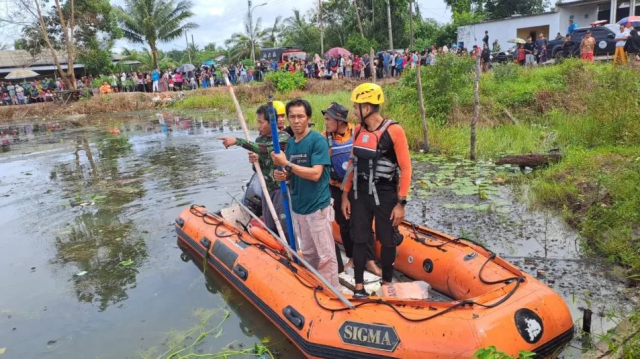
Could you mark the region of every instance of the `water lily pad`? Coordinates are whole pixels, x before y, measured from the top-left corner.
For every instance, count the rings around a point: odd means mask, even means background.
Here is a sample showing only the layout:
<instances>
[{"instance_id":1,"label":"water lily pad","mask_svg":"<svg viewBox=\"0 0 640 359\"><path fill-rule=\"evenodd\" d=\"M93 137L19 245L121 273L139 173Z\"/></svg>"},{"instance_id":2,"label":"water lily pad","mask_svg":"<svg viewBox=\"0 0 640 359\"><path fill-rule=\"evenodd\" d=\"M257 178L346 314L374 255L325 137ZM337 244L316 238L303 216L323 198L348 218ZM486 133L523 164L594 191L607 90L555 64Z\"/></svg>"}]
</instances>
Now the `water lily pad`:
<instances>
[{"instance_id":1,"label":"water lily pad","mask_svg":"<svg viewBox=\"0 0 640 359\"><path fill-rule=\"evenodd\" d=\"M133 260L129 259L127 260L121 261L119 264L123 266L130 266L134 264L135 262Z\"/></svg>"}]
</instances>

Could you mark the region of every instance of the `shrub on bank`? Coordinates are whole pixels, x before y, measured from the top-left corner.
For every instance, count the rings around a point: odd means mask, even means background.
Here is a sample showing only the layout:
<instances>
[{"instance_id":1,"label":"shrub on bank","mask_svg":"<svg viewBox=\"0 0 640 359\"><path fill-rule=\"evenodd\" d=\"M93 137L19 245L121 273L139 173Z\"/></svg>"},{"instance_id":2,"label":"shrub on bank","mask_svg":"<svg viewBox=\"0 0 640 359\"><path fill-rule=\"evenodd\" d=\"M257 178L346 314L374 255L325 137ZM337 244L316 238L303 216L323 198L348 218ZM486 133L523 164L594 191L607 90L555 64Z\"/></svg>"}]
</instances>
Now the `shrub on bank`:
<instances>
[{"instance_id":1,"label":"shrub on bank","mask_svg":"<svg viewBox=\"0 0 640 359\"><path fill-rule=\"evenodd\" d=\"M297 71L293 74L287 71L269 72L265 78L266 82L272 85L278 92L283 93L288 93L294 90L303 90L307 80L301 72Z\"/></svg>"}]
</instances>

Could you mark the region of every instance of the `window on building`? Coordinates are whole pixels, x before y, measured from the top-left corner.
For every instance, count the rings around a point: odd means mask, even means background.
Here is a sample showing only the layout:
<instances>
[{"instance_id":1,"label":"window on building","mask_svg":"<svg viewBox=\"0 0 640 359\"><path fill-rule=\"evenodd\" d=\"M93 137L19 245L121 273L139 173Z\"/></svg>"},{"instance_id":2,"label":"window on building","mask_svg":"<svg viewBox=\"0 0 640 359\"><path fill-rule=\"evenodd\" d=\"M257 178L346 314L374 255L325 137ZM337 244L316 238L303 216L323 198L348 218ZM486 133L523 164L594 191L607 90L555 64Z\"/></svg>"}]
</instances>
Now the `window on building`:
<instances>
[{"instance_id":1,"label":"window on building","mask_svg":"<svg viewBox=\"0 0 640 359\"><path fill-rule=\"evenodd\" d=\"M605 20L609 21L610 20L611 10L611 5L612 4L608 3L607 4L603 4L598 6L598 11L597 20L600 21Z\"/></svg>"}]
</instances>

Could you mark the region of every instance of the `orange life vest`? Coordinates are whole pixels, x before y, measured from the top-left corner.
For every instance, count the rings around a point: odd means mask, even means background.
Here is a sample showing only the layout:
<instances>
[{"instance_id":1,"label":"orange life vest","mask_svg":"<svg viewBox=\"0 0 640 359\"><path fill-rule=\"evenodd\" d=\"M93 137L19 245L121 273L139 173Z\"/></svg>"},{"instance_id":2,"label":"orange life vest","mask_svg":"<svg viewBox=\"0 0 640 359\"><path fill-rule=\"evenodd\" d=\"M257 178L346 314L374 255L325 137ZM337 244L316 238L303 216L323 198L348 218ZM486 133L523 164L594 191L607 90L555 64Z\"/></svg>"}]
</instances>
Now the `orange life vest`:
<instances>
[{"instance_id":1,"label":"orange life vest","mask_svg":"<svg viewBox=\"0 0 640 359\"><path fill-rule=\"evenodd\" d=\"M369 183L368 193L373 195L375 200L376 205L380 205L375 184L379 180L393 181L397 175L398 164L385 156L380 147L382 137L387 131L389 127L398 123L391 120L385 120L381 126L375 131L369 131L360 126L356 132L353 145L353 163L346 176L352 171L354 172L353 186L354 190L354 198L357 198L358 176L363 176ZM359 165L359 161L368 161L363 163ZM368 162L368 172L365 164Z\"/></svg>"}]
</instances>

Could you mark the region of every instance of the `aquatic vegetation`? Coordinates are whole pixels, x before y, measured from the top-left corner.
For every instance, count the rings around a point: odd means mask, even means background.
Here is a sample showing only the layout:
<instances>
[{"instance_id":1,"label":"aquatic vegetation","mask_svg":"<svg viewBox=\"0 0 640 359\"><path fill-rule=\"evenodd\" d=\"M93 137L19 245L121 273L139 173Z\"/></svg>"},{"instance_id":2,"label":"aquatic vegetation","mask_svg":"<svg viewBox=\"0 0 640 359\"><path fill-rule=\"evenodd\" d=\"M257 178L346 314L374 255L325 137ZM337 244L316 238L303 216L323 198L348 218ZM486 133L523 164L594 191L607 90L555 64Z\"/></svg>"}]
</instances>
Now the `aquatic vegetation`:
<instances>
[{"instance_id":1,"label":"aquatic vegetation","mask_svg":"<svg viewBox=\"0 0 640 359\"><path fill-rule=\"evenodd\" d=\"M474 358L479 359L530 359L535 357L534 353L526 351L520 351L518 356L519 357L515 358L505 353L500 351L494 346L489 346L491 347L479 349L474 355Z\"/></svg>"},{"instance_id":2,"label":"aquatic vegetation","mask_svg":"<svg viewBox=\"0 0 640 359\"><path fill-rule=\"evenodd\" d=\"M261 340L261 343L256 343L253 347L245 348L243 344L236 341L230 343L216 351L206 352L202 347L207 337L218 338L223 334L223 324L229 318L231 314L228 310L221 308L215 309L195 309L193 315L198 319L198 323L191 328L180 331L174 330L169 333L164 343L167 348L167 350L160 354L155 353L156 348L151 348L140 354L143 359L172 359L205 358L211 359L220 358L227 358L237 356L246 356L264 358L273 358L273 355L266 345L270 343L270 338L266 337Z\"/></svg>"},{"instance_id":3,"label":"aquatic vegetation","mask_svg":"<svg viewBox=\"0 0 640 359\"><path fill-rule=\"evenodd\" d=\"M513 174L510 166L497 166L489 161L471 161L458 156L448 158L430 154L414 153L412 157L417 163L425 163L430 167L426 170L416 169L414 176L415 180L413 192L417 197L425 199L435 191L448 190L460 197L473 196L482 201L488 201L483 204L457 203L444 205L445 208L456 209L473 209L481 211L492 209L499 210L501 206L507 205L497 197L500 182L504 184L504 180L497 180L498 177L502 179Z\"/></svg>"}]
</instances>

